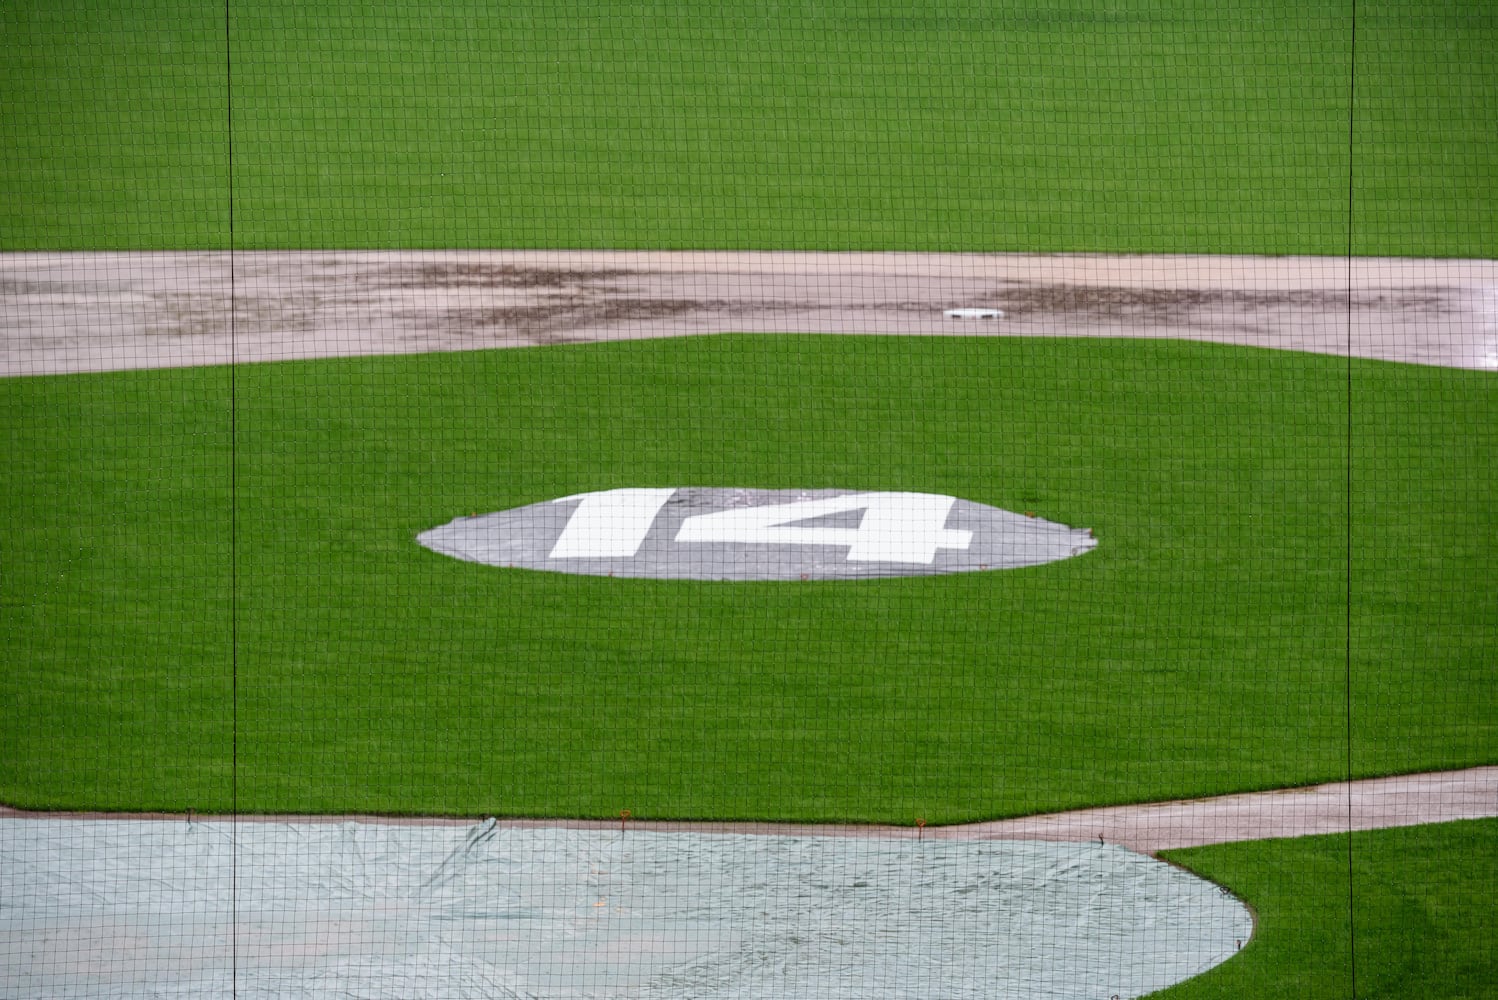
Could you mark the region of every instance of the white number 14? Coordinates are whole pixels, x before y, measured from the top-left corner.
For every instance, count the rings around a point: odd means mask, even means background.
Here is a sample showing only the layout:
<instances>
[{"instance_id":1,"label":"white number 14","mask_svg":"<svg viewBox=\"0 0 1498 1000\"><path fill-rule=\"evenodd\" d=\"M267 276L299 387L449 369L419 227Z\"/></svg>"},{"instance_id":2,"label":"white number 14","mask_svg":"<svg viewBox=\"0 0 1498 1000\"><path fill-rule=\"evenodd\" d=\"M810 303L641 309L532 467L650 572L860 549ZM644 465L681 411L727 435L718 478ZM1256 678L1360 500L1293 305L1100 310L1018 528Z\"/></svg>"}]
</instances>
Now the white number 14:
<instances>
[{"instance_id":1,"label":"white number 14","mask_svg":"<svg viewBox=\"0 0 1498 1000\"><path fill-rule=\"evenodd\" d=\"M973 533L944 526L956 498L933 494L895 492L867 492L778 504L734 508L685 518L674 539L678 543L716 543L848 546L848 561L930 564L939 549L967 550ZM627 558L637 554L662 507L677 492L673 489L623 489L576 495L562 500L581 500L549 553L550 558ZM864 513L856 527L807 526L798 522L859 511Z\"/></svg>"}]
</instances>

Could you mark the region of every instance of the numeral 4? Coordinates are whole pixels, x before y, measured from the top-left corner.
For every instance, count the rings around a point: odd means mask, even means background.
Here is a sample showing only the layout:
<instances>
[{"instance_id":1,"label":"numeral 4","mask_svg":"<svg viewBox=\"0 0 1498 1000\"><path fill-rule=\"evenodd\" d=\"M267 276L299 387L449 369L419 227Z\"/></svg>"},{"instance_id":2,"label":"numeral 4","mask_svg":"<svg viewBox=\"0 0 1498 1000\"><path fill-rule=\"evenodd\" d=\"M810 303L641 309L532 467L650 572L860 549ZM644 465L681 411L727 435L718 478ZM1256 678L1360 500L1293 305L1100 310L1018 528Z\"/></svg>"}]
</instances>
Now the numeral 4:
<instances>
[{"instance_id":1,"label":"numeral 4","mask_svg":"<svg viewBox=\"0 0 1498 1000\"><path fill-rule=\"evenodd\" d=\"M939 548L965 550L973 540L971 531L947 529L945 525L954 497L916 493L872 492L772 505L738 508L686 518L676 536L676 542L848 546L847 560L857 562L894 562L931 564ZM858 527L821 527L797 523L841 513L864 511Z\"/></svg>"}]
</instances>

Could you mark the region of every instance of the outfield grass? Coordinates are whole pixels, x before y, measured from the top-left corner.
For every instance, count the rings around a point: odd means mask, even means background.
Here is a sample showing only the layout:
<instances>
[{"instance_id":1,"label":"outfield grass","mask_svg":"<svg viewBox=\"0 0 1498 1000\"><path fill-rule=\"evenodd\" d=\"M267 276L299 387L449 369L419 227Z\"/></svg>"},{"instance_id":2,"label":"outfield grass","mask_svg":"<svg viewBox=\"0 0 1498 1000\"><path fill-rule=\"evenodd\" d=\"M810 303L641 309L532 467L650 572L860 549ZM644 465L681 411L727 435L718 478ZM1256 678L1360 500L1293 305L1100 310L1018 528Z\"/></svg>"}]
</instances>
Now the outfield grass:
<instances>
[{"instance_id":1,"label":"outfield grass","mask_svg":"<svg viewBox=\"0 0 1498 1000\"><path fill-rule=\"evenodd\" d=\"M1491 680L1493 491L1498 440L1498 381L1490 374L1183 342L726 336L683 340L241 366L221 367L0 381L0 416L12 454L0 506L9 664L1 676L0 800L24 806L229 810L232 735L238 727L237 807L245 811L363 811L670 817L950 822L1096 804L1274 787L1344 777L1348 761L1348 636L1351 632L1352 767L1358 776L1493 762L1498 712ZM1096 529L1100 548L1084 557L1024 570L852 583L700 583L588 578L491 568L429 553L413 536L454 517L612 487L666 485L897 489L945 493ZM1353 390L1352 583L1348 618L1348 381Z\"/></svg>"},{"instance_id":2,"label":"outfield grass","mask_svg":"<svg viewBox=\"0 0 1498 1000\"><path fill-rule=\"evenodd\" d=\"M1424 1000L1475 1000L1498 997L1498 908L1493 907L1492 888L1498 881L1498 820L1483 820L1352 834L1350 867L1347 835L1252 842L1168 852L1165 857L1228 886L1256 909L1256 937L1241 954L1203 975L1154 995L1159 1000L1202 1000L1249 997L1330 1000L1420 997Z\"/></svg>"},{"instance_id":3,"label":"outfield grass","mask_svg":"<svg viewBox=\"0 0 1498 1000\"><path fill-rule=\"evenodd\" d=\"M244 248L708 248L1345 253L1348 243L1349 178L1354 181L1353 251L1364 255L1497 256L1498 13L1442 0L1357 5L1356 115L1349 135L1354 5L1348 0L1045 2L938 0L908 7L830 0L728 5L606 1L573 8L546 0L366 6L269 0L220 6L169 0L94 0L85 3L0 5L0 246L6 249L217 248L230 245L230 81L232 77L233 245Z\"/></svg>"}]
</instances>

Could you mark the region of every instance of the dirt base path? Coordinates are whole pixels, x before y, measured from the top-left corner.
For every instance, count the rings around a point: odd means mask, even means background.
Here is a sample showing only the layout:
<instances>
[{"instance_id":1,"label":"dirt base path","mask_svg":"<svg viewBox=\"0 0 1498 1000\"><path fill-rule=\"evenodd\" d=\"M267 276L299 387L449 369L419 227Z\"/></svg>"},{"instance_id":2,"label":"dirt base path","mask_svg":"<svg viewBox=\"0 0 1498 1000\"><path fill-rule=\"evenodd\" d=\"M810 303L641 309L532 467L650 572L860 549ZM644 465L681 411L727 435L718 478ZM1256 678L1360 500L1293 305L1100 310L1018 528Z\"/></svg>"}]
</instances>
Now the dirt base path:
<instances>
[{"instance_id":1,"label":"dirt base path","mask_svg":"<svg viewBox=\"0 0 1498 1000\"><path fill-rule=\"evenodd\" d=\"M414 353L736 332L1179 338L1498 371L1498 261L1191 256L722 252L481 251L307 252L0 253L0 375L26 375L372 354ZM1001 319L948 319L946 309L1002 309Z\"/></svg>"},{"instance_id":2,"label":"dirt base path","mask_svg":"<svg viewBox=\"0 0 1498 1000\"><path fill-rule=\"evenodd\" d=\"M701 822L673 822L631 818L604 821L519 819L498 821L502 828L640 829L645 831L958 840L1021 840L1110 843L1146 853L1213 844L1388 828L1460 820L1498 817L1498 765L1189 800L1105 807L987 822L926 828L861 825ZM365 822L401 825L472 825L478 818L280 815L244 815L237 822ZM34 812L0 807L0 818L191 820L186 815L158 813ZM199 821L226 821L228 817L202 817Z\"/></svg>"}]
</instances>

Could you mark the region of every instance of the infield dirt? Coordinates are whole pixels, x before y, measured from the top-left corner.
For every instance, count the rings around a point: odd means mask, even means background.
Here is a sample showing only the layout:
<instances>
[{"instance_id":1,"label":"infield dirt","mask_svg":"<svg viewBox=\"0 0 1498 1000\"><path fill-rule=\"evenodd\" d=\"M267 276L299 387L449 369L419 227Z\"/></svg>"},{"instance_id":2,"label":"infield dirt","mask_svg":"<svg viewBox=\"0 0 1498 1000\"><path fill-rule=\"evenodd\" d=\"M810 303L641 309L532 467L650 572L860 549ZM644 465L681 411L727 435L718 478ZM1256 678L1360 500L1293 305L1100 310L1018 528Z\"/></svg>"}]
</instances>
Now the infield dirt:
<instances>
[{"instance_id":1,"label":"infield dirt","mask_svg":"<svg viewBox=\"0 0 1498 1000\"><path fill-rule=\"evenodd\" d=\"M305 252L18 253L0 255L0 375L29 375L374 354L422 353L732 332L1176 338L1465 368L1498 369L1498 261L1296 257L539 251ZM1000 320L948 319L945 309L1002 308Z\"/></svg>"}]
</instances>

